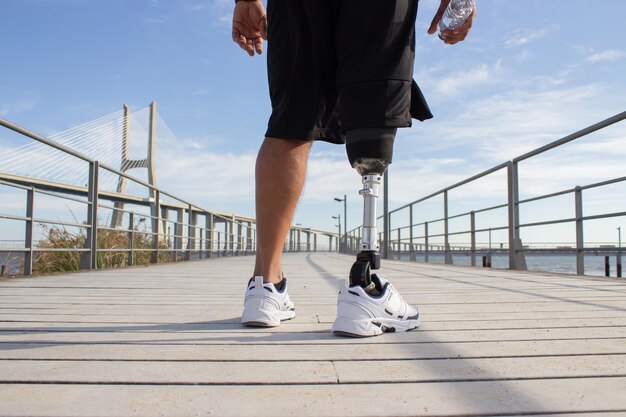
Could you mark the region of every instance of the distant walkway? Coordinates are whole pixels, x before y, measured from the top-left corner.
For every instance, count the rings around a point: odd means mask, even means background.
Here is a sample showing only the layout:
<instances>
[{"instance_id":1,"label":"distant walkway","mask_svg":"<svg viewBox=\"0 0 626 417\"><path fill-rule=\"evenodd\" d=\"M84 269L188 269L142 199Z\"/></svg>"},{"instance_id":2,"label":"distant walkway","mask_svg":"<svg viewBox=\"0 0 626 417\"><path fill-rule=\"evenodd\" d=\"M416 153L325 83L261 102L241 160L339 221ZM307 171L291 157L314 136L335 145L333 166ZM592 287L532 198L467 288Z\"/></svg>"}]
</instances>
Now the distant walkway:
<instances>
[{"instance_id":1,"label":"distant walkway","mask_svg":"<svg viewBox=\"0 0 626 417\"><path fill-rule=\"evenodd\" d=\"M353 258L333 253L287 254L285 266L298 317L276 329L250 329L239 326L245 284L253 265L253 257L222 258L203 261L0 281L0 416L126 416L161 415L194 416L226 415L241 416L505 415L590 413L585 415L626 415L626 283L613 280L384 261L382 274L390 277L408 301L419 305L424 320L420 330L368 339L338 338L329 333L336 309L337 280L344 277Z\"/></svg>"}]
</instances>

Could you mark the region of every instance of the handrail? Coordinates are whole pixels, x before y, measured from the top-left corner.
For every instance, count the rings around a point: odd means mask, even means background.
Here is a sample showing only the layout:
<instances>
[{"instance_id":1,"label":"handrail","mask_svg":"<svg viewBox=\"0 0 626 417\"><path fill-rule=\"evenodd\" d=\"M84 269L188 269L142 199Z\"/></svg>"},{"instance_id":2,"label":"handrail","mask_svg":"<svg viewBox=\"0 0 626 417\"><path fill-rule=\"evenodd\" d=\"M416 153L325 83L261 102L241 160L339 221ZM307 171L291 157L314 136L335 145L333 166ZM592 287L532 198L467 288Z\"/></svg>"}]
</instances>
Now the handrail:
<instances>
[{"instance_id":1,"label":"handrail","mask_svg":"<svg viewBox=\"0 0 626 417\"><path fill-rule=\"evenodd\" d=\"M391 214L413 205L427 200L445 192L454 189L488 175L492 173L502 169L506 167L511 163L506 162L481 172L471 177L444 188L412 202L393 210L389 212Z\"/></svg>"},{"instance_id":2,"label":"handrail","mask_svg":"<svg viewBox=\"0 0 626 417\"><path fill-rule=\"evenodd\" d=\"M56 149L74 156L86 162L95 162L87 156L83 154L72 149L50 140L40 135L30 131L23 127L22 127L3 118L0 118L0 125L35 140L45 144Z\"/></svg>"},{"instance_id":3,"label":"handrail","mask_svg":"<svg viewBox=\"0 0 626 417\"><path fill-rule=\"evenodd\" d=\"M508 230L508 239L506 250L509 254L509 269L526 269L526 263L523 253L530 250L522 246L521 231L524 228L564 223L576 223L577 247L570 249L577 256L577 274L584 274L584 253L589 251L585 248L583 238L583 225L585 221L626 216L626 211L607 212L590 216L582 214L582 191L590 189L626 182L626 175L590 184L580 185L555 192L523 199L519 199L518 163L622 121L626 119L626 111L613 116L505 162L392 210L388 212L387 230L379 234L379 238L385 235L389 236L389 242L381 242L381 246L393 249L394 244L401 250L400 245L406 245L411 253L411 259L415 260L415 254L412 249L418 239L424 248L425 261L428 263L429 239L444 237L444 242L435 245L445 251L445 263L452 263L452 251L448 238L455 235L470 235L472 256L472 265L475 265L474 255L477 250L475 239L476 233ZM507 202L454 214L448 212L448 192L452 190L494 173L505 168L507 169ZM576 216L552 220L531 222L520 224L520 207L528 203L560 196L574 193ZM425 201L439 196L443 196L443 216L428 220L413 221L413 208ZM505 208L509 211L507 225L497 225L487 228L476 228L475 221L475 214ZM450 231L448 221L461 218L470 218L470 228L460 231ZM361 226L347 232L347 238L352 244L353 251L358 251L361 235ZM410 209L408 224L405 219L396 227L389 226L392 222L392 216L406 209ZM437 224L440 228L443 221L443 233L432 233L428 232L428 225ZM621 275L621 248L617 248L618 276ZM421 236L414 236L417 227L425 229ZM385 218L383 213L377 220Z\"/></svg>"},{"instance_id":4,"label":"handrail","mask_svg":"<svg viewBox=\"0 0 626 417\"><path fill-rule=\"evenodd\" d=\"M521 155L513 159L512 162L516 163L540 154L577 139L626 119L626 111L624 111L595 124L566 136L560 139Z\"/></svg>"},{"instance_id":5,"label":"handrail","mask_svg":"<svg viewBox=\"0 0 626 417\"><path fill-rule=\"evenodd\" d=\"M0 213L0 218L26 222L26 236L23 248L18 248L13 251L24 253L24 275L32 274L34 254L40 252L81 252L81 268L88 269L97 268L98 253L120 252L127 253L128 265L133 265L135 252L151 252L152 263L159 262L159 252L171 252L177 261L179 253L184 253L184 259L191 259L193 253L205 257L254 253L256 249L256 222L254 218L207 210L158 187L94 159L82 153L51 140L0 117L0 125L17 133L88 163L88 185L82 187L38 181L29 182L27 177L16 177L14 183L11 174L0 180L0 185L12 187L26 191L26 216ZM83 223L38 218L34 217L35 193L44 194L84 204L87 209L87 221ZM36 222L66 227L76 227L86 232L84 248L73 247L63 248L37 247L33 238ZM339 248L339 237L337 233L292 225L284 250L303 251L322 250L326 247L323 242L318 242L318 236L328 237L328 250L332 250L334 241ZM102 190L98 185L100 170L107 171L150 190L151 197L146 199L131 199L127 196ZM128 229L101 226L97 224L99 209L105 209L129 217ZM105 233L119 232L127 235L127 248L98 248L98 231ZM150 207L149 213L141 213L112 204L102 204L100 200ZM134 248L134 238L139 235L151 240L153 246ZM140 216L148 226L148 230L136 230L135 216ZM176 210L179 214L175 220L162 215L162 210ZM203 217L206 224L198 224L198 216ZM63 193L76 194L84 198L75 198ZM164 197L175 202L164 201ZM301 241L303 232L306 240Z\"/></svg>"}]
</instances>

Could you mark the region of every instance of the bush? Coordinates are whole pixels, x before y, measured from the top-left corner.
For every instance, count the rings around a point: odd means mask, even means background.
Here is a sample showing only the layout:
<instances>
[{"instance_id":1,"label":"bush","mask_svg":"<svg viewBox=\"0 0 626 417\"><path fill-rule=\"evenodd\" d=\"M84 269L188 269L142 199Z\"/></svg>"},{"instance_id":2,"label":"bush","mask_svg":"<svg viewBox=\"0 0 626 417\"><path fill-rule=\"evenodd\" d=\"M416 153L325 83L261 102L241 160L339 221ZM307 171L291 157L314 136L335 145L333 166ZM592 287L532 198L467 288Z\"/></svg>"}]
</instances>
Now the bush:
<instances>
[{"instance_id":1,"label":"bush","mask_svg":"<svg viewBox=\"0 0 626 417\"><path fill-rule=\"evenodd\" d=\"M37 252L33 261L33 274L45 274L74 271L80 270L80 257L87 252L75 251L60 251L56 249L84 249L86 238L85 228L77 233L70 232L65 227L42 225L44 237L38 241L37 249L42 250ZM130 233L126 230L120 230L98 229L97 242L98 249L114 249L110 251L98 252L97 261L97 268L118 268L128 266L128 254ZM152 234L147 233L143 224L142 227L135 226L133 236L134 258L133 265L147 265L151 263ZM158 257L158 263L172 262L171 252L159 252ZM159 249L170 249L169 241L166 239L159 242Z\"/></svg>"}]
</instances>

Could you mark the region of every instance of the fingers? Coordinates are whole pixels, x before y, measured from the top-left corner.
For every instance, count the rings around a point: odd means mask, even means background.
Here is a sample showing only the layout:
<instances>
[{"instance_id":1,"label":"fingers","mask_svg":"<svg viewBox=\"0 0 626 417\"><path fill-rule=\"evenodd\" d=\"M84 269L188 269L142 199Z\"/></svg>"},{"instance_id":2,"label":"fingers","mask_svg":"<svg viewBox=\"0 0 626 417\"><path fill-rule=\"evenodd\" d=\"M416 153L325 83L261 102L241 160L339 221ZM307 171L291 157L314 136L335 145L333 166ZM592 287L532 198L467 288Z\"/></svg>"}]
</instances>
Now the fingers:
<instances>
[{"instance_id":1,"label":"fingers","mask_svg":"<svg viewBox=\"0 0 626 417\"><path fill-rule=\"evenodd\" d=\"M258 54L262 54L263 46L263 40L267 40L267 17L263 10L260 17L258 26L260 31L258 32L259 36L255 38L255 49Z\"/></svg>"},{"instance_id":2,"label":"fingers","mask_svg":"<svg viewBox=\"0 0 626 417\"><path fill-rule=\"evenodd\" d=\"M466 38L468 32L462 32L458 30L446 30L439 34L439 38L444 41L445 44L452 45L462 41Z\"/></svg>"},{"instance_id":3,"label":"fingers","mask_svg":"<svg viewBox=\"0 0 626 417\"><path fill-rule=\"evenodd\" d=\"M451 0L441 0L440 5L437 12L436 13L431 22L431 24L427 32L427 33L432 35L433 34L437 31L439 22L441 19L450 1Z\"/></svg>"},{"instance_id":4,"label":"fingers","mask_svg":"<svg viewBox=\"0 0 626 417\"><path fill-rule=\"evenodd\" d=\"M465 23L460 27L456 29L452 30L445 30L439 34L439 38L443 40L447 44L452 45L462 41L467 37L472 26L475 15L475 12L473 12Z\"/></svg>"},{"instance_id":5,"label":"fingers","mask_svg":"<svg viewBox=\"0 0 626 417\"><path fill-rule=\"evenodd\" d=\"M263 39L267 39L267 19L263 4L259 1L253 2L237 2L233 15L232 38L234 42L250 56L254 56L254 54L262 54L263 48Z\"/></svg>"},{"instance_id":6,"label":"fingers","mask_svg":"<svg viewBox=\"0 0 626 417\"><path fill-rule=\"evenodd\" d=\"M263 39L260 37L258 37L254 39L254 48L257 54L262 54L263 48Z\"/></svg>"},{"instance_id":7,"label":"fingers","mask_svg":"<svg viewBox=\"0 0 626 417\"><path fill-rule=\"evenodd\" d=\"M260 34L262 38L263 39L267 41L267 16L264 14L262 17L259 25L260 29Z\"/></svg>"},{"instance_id":8,"label":"fingers","mask_svg":"<svg viewBox=\"0 0 626 417\"><path fill-rule=\"evenodd\" d=\"M232 38L235 43L242 49L248 53L248 55L253 56L254 54L254 49L252 45L252 40L247 38L243 35L234 27L232 33Z\"/></svg>"},{"instance_id":9,"label":"fingers","mask_svg":"<svg viewBox=\"0 0 626 417\"><path fill-rule=\"evenodd\" d=\"M241 34L236 42L240 47L242 49L250 56L254 56L255 52L258 54L262 54L262 40L260 37L252 38L247 38Z\"/></svg>"}]
</instances>

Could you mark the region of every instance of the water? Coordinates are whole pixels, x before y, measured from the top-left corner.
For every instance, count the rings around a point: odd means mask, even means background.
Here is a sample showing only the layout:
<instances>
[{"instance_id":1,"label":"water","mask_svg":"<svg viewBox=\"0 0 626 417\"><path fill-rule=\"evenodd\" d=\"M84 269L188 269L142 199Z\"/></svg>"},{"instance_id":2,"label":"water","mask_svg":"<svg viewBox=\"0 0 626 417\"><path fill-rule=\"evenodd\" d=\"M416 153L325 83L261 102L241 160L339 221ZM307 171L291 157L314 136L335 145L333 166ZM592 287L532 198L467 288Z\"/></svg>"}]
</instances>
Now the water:
<instances>
[{"instance_id":1,"label":"water","mask_svg":"<svg viewBox=\"0 0 626 417\"><path fill-rule=\"evenodd\" d=\"M6 252L0 251L0 266L4 265L6 266L6 270L5 274L9 275L13 275L21 272L24 261L24 254L15 252Z\"/></svg>"},{"instance_id":2,"label":"water","mask_svg":"<svg viewBox=\"0 0 626 417\"><path fill-rule=\"evenodd\" d=\"M439 23L439 27L440 31L451 29L455 29L463 25L475 9L475 0L451 0Z\"/></svg>"},{"instance_id":3,"label":"water","mask_svg":"<svg viewBox=\"0 0 626 417\"><path fill-rule=\"evenodd\" d=\"M576 259L575 255L565 255L527 254L526 261L528 270L560 273L567 274L576 274ZM594 276L605 276L605 256L585 255L584 259L585 265L585 275ZM492 253L492 268L497 269L508 269L508 254L500 253ZM453 263L456 265L471 266L471 256L467 255L453 254ZM429 253L429 263L444 264L444 255ZM616 277L616 255L610 256L610 273L612 277ZM476 255L476 262L478 266L482 266L482 256ZM409 260L409 254L401 254L401 260ZM424 262L424 256L417 255L417 262ZM622 264L624 264L624 257L622 257Z\"/></svg>"}]
</instances>

